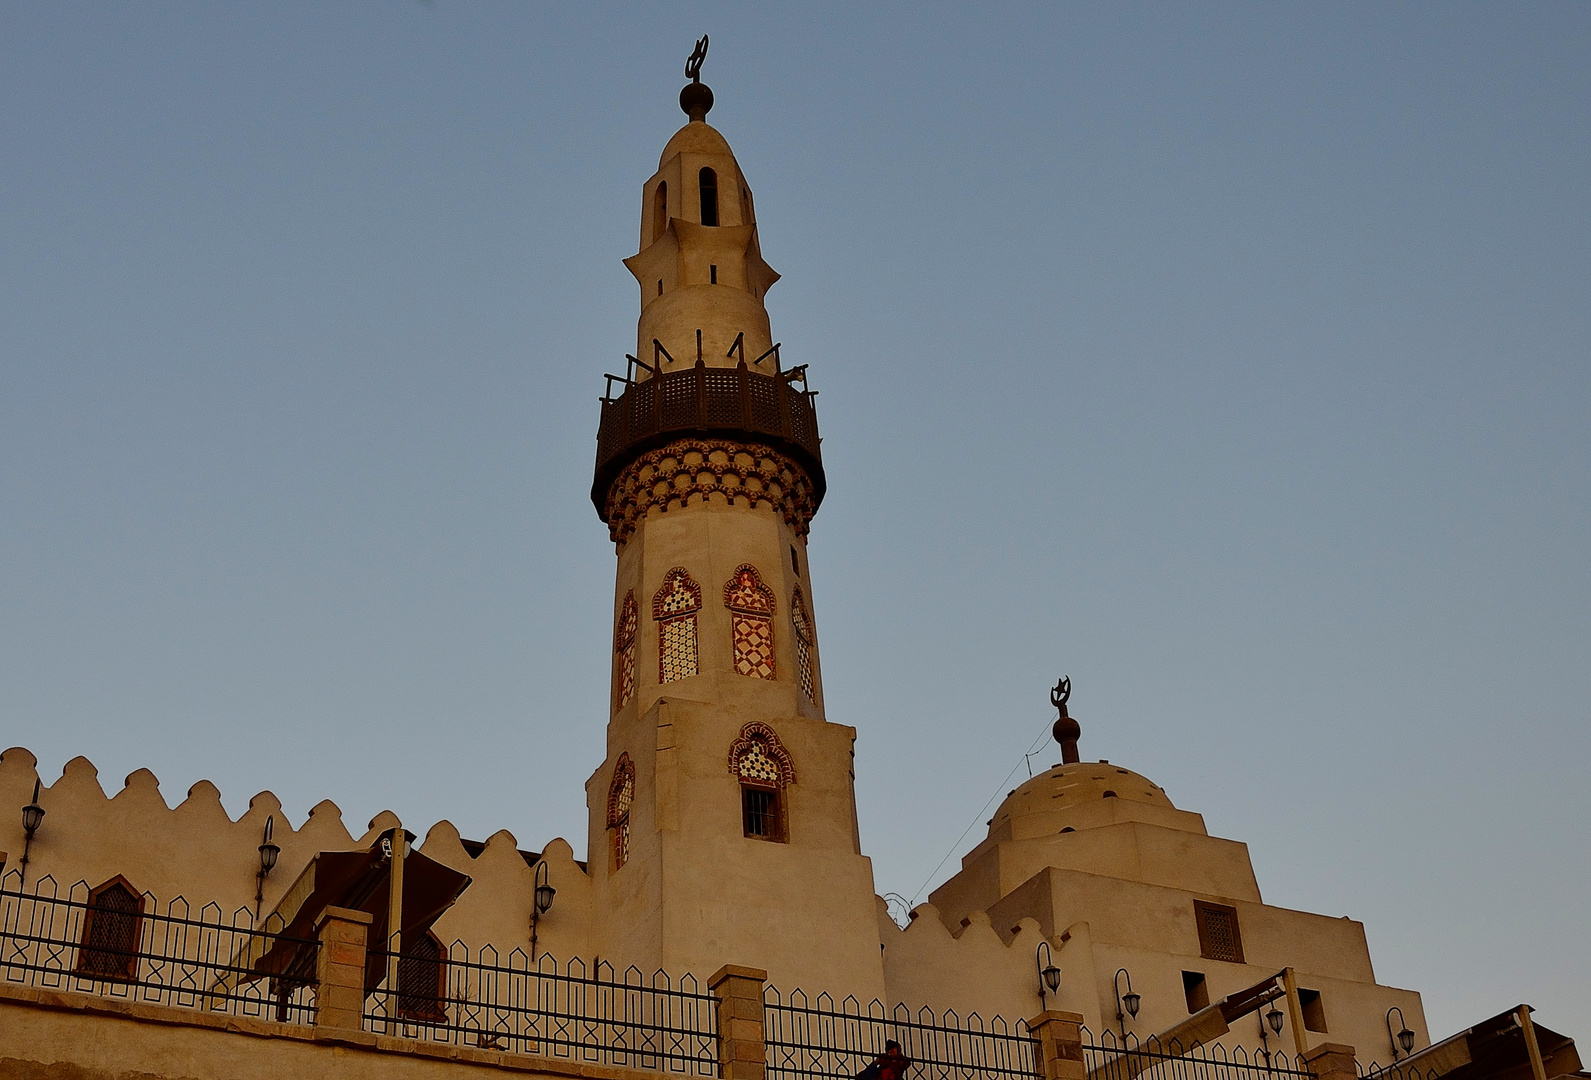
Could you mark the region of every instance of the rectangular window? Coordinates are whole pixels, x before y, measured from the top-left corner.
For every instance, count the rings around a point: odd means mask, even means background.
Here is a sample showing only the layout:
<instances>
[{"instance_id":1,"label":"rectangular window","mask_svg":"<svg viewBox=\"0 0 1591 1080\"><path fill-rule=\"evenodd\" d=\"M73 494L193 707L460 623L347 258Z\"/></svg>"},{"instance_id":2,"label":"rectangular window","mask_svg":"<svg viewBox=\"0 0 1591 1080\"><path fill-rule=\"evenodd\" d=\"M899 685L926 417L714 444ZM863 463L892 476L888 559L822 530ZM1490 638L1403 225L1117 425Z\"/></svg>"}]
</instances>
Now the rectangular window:
<instances>
[{"instance_id":1,"label":"rectangular window","mask_svg":"<svg viewBox=\"0 0 1591 1080\"><path fill-rule=\"evenodd\" d=\"M716 264L710 264L710 284L717 284L717 268Z\"/></svg>"},{"instance_id":2,"label":"rectangular window","mask_svg":"<svg viewBox=\"0 0 1591 1080\"><path fill-rule=\"evenodd\" d=\"M1239 925L1236 909L1230 906L1194 900L1194 906L1201 956L1207 959L1240 964L1245 962Z\"/></svg>"},{"instance_id":3,"label":"rectangular window","mask_svg":"<svg viewBox=\"0 0 1591 1080\"><path fill-rule=\"evenodd\" d=\"M697 634L696 615L691 613L664 621L660 625L660 683L669 683L698 675Z\"/></svg>"},{"instance_id":4,"label":"rectangular window","mask_svg":"<svg viewBox=\"0 0 1591 1080\"><path fill-rule=\"evenodd\" d=\"M744 835L748 837L779 842L783 841L779 789L742 785Z\"/></svg>"},{"instance_id":5,"label":"rectangular window","mask_svg":"<svg viewBox=\"0 0 1591 1080\"><path fill-rule=\"evenodd\" d=\"M1209 1006L1209 995L1205 975L1199 972L1182 971L1182 975L1188 1012L1193 1014Z\"/></svg>"},{"instance_id":6,"label":"rectangular window","mask_svg":"<svg viewBox=\"0 0 1591 1080\"><path fill-rule=\"evenodd\" d=\"M1319 991L1300 988L1298 994L1306 1030L1317 1033L1328 1033L1322 998Z\"/></svg>"}]
</instances>

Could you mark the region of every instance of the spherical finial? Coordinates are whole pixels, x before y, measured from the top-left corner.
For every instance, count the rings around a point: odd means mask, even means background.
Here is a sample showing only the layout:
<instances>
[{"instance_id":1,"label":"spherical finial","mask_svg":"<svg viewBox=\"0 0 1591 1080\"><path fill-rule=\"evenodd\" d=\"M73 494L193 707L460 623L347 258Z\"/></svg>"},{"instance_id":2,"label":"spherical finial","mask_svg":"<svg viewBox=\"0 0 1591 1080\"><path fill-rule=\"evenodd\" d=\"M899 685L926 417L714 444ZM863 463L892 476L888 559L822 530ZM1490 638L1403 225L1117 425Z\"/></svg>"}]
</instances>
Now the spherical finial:
<instances>
[{"instance_id":1,"label":"spherical finial","mask_svg":"<svg viewBox=\"0 0 1591 1080\"><path fill-rule=\"evenodd\" d=\"M1080 761L1077 744L1080 734L1080 724L1068 714L1067 705L1071 690L1069 677L1062 677L1051 691L1051 701L1053 706L1057 708L1060 714L1052 729L1053 738L1061 745L1063 763L1068 764Z\"/></svg>"},{"instance_id":2,"label":"spherical finial","mask_svg":"<svg viewBox=\"0 0 1591 1080\"><path fill-rule=\"evenodd\" d=\"M685 75L692 80L680 92L680 105L692 121L704 121L707 113L713 107L713 93L709 87L700 82L700 70L708 49L709 37L705 34L696 44L685 66Z\"/></svg>"}]
</instances>

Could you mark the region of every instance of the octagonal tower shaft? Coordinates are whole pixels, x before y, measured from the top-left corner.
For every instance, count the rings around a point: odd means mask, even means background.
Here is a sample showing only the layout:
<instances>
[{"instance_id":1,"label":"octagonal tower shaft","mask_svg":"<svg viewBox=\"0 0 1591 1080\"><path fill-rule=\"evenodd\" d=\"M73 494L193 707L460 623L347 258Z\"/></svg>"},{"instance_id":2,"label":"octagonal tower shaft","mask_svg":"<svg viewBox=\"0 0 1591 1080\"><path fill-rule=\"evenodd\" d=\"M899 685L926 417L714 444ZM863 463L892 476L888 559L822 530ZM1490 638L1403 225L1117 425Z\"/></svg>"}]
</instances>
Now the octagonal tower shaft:
<instances>
[{"instance_id":1,"label":"octagonal tower shaft","mask_svg":"<svg viewBox=\"0 0 1591 1080\"><path fill-rule=\"evenodd\" d=\"M617 557L607 758L588 781L590 865L598 916L595 949L604 959L703 978L727 963L764 969L779 987L881 997L884 986L871 866L860 852L852 767L855 729L827 722L806 551L807 527L822 497L824 480L811 395L774 354L764 296L778 276L761 257L750 190L725 139L695 117L667 143L657 172L642 186L641 251L625 261L641 286L637 357L617 397L605 397L592 499L609 526Z\"/></svg>"}]
</instances>

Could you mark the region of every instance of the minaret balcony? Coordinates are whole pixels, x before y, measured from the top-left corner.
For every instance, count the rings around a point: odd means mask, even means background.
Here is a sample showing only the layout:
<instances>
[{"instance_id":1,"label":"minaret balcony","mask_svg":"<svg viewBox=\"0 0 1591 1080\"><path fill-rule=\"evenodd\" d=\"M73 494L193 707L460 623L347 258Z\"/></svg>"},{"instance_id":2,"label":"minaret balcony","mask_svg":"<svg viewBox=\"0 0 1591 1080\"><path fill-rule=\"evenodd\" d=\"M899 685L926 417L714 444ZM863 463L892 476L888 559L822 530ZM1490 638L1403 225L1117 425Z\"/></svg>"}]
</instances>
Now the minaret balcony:
<instances>
[{"instance_id":1,"label":"minaret balcony","mask_svg":"<svg viewBox=\"0 0 1591 1080\"><path fill-rule=\"evenodd\" d=\"M699 360L693 367L658 373L640 382L609 378L625 387L618 397L603 396L592 500L600 514L605 514L608 490L623 468L639 454L663 445L680 436L692 434L762 444L789 456L809 474L818 501L826 490L814 402L816 392L805 389L804 367L769 375L751 371L744 362L734 368L708 367Z\"/></svg>"}]
</instances>

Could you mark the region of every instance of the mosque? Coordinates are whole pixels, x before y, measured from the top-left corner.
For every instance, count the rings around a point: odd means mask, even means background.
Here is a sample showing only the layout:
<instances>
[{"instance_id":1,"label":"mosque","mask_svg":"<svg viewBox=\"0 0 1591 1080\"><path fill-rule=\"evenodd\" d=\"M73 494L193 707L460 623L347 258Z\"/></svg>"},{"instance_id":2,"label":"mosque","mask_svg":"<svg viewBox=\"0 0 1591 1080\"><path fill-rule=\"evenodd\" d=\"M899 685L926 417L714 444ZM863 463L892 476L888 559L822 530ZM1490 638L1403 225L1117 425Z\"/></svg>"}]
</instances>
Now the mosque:
<instances>
[{"instance_id":1,"label":"mosque","mask_svg":"<svg viewBox=\"0 0 1591 1080\"><path fill-rule=\"evenodd\" d=\"M898 926L876 888L855 812L855 728L826 720L819 612L806 554L827 484L807 363L781 355L764 301L779 277L761 250L753 188L725 137L705 121L714 96L699 77L704 39L679 99L689 121L669 138L640 192L639 251L624 261L640 292L636 347L602 399L591 499L615 549L611 683L605 757L589 772L583 856L562 838L523 847L506 829L480 842L439 821L421 839L384 811L355 836L327 800L295 828L268 791L233 821L208 781L171 807L147 769L108 795L84 757L46 783L26 749L5 750L0 766L0 1077L431 1076L489 1067L553 1075L640 1076L645 1063L557 1055L558 1040L469 1019L493 972L601 984L603 970L659 973L718 1001L714 1076L781 1076L726 1001L847 1000L1017 1026L1060 1016L1097 1043L1219 1047L1250 1062L1291 1054L1299 1070L1329 1047L1359 1073L1397 1060L1424 1077L1585 1077L1572 1041L1533 1023L1525 1006L1433 1044L1417 992L1378 983L1361 922L1265 904L1245 844L1213 835L1156 782L1114 762L1081 760L1065 682L1055 689L1060 762L1009 793L956 873ZM1043 1076L1084 1076L1062 1062Z\"/></svg>"}]
</instances>

